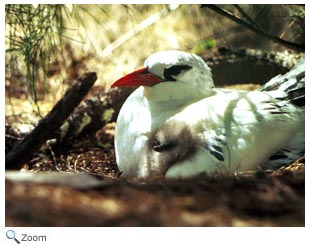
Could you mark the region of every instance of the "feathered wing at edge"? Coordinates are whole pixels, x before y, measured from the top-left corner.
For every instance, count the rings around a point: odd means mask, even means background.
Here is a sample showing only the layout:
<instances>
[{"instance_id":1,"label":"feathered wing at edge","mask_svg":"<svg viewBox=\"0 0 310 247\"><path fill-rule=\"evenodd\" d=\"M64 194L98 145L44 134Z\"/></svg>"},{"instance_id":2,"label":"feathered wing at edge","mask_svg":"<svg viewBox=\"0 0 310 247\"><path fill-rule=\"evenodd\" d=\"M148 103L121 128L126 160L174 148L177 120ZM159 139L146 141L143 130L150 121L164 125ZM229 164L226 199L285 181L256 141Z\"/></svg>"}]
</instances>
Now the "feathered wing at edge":
<instances>
[{"instance_id":1,"label":"feathered wing at edge","mask_svg":"<svg viewBox=\"0 0 310 247\"><path fill-rule=\"evenodd\" d=\"M275 98L283 102L290 103L303 110L305 106L305 62L303 58L289 71L283 75L279 75L273 78L268 82L262 86L259 90L263 92L267 92ZM304 155L305 148L304 143L300 142L301 143L296 143L296 146L289 149L280 150L272 155L269 159L263 166L263 168L277 168L285 164L293 161L299 158ZM305 139L305 136L299 138Z\"/></svg>"},{"instance_id":2,"label":"feathered wing at edge","mask_svg":"<svg viewBox=\"0 0 310 247\"><path fill-rule=\"evenodd\" d=\"M301 59L290 71L283 75L279 75L273 78L268 82L262 86L259 90L263 92L267 92L272 95L276 99L289 102L299 107L305 107L305 68L304 59Z\"/></svg>"}]
</instances>

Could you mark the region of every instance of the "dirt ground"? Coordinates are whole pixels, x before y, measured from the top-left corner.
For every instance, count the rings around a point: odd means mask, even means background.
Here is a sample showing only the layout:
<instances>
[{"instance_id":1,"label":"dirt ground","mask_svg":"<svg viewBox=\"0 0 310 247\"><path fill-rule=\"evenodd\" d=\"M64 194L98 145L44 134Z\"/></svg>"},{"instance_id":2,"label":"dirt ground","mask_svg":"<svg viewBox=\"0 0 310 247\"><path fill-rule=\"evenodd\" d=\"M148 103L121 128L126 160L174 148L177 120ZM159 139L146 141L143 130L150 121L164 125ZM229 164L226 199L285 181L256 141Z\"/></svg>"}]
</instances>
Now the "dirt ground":
<instances>
[{"instance_id":1,"label":"dirt ground","mask_svg":"<svg viewBox=\"0 0 310 247\"><path fill-rule=\"evenodd\" d=\"M109 179L105 178L106 182L96 188L92 188L79 190L62 186L41 184L6 182L6 226L156 226L305 226L305 188L304 165L300 163L289 168L270 173L260 172L233 176L209 177L192 180L178 181L148 181L132 182L119 179Z\"/></svg>"}]
</instances>

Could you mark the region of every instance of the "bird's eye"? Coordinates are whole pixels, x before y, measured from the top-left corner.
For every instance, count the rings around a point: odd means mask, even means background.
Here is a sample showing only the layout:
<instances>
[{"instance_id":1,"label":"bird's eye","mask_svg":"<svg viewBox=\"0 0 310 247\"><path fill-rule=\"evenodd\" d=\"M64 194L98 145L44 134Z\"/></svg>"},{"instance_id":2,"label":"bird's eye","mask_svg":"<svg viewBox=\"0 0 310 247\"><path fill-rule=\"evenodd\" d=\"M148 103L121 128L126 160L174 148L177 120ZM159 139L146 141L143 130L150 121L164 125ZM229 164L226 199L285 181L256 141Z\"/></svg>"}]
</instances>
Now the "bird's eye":
<instances>
[{"instance_id":1,"label":"bird's eye","mask_svg":"<svg viewBox=\"0 0 310 247\"><path fill-rule=\"evenodd\" d=\"M170 81L176 81L176 79L172 77L179 74L183 71L190 70L192 67L188 65L175 65L165 69L164 71L164 75L165 79L169 80Z\"/></svg>"}]
</instances>

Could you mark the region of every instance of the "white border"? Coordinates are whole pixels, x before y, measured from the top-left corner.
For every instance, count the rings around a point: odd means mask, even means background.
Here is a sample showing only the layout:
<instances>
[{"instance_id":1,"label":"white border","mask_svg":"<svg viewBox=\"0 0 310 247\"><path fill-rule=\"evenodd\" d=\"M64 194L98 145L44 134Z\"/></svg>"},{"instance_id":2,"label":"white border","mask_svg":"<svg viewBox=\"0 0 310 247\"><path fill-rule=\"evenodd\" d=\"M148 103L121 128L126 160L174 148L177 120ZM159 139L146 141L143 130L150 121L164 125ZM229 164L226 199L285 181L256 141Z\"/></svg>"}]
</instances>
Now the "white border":
<instances>
[{"instance_id":1,"label":"white border","mask_svg":"<svg viewBox=\"0 0 310 247\"><path fill-rule=\"evenodd\" d=\"M16 237L20 237L20 234L25 233L35 235L47 235L48 241L44 243L27 242L27 244L21 243L25 246L59 246L77 244L80 246L176 246L191 246L195 245L208 246L219 246L223 245L228 246L269 246L273 245L283 247L304 244L309 231L309 212L306 210L306 228L244 228L171 228L116 228L118 227L93 228L13 228L16 232ZM0 28L1 38L1 71L2 85L0 90L2 95L1 112L2 114L0 124L2 131L2 144L4 139L4 61L5 57L4 50L4 22L5 16L4 9L4 5L8 3L34 3L34 1L0 1L0 14L1 24ZM5 234L6 230L4 216L5 205L4 198L4 145L0 145L2 146L0 153L2 169L0 173L1 187L1 216L2 232L0 232L1 246L16 246L15 241L6 239ZM82 3L86 4L95 3L109 3L111 4L124 3L123 1L94 1L90 2L84 1L58 1L55 3ZM271 4L291 4L293 1L261 1L260 4L264 3ZM309 117L308 110L309 103L308 90L306 86L306 116ZM306 118L306 137L310 137L309 125L310 123L308 118ZM168 1L171 3L193 4L191 1ZM308 186L306 186L306 209L309 205ZM244 4L248 4L257 3L257 1L237 1L237 3ZM159 4L168 3L166 1L149 1L146 3ZM194 1L195 4L206 3L211 3L206 1ZM306 83L309 82L309 73L306 71ZM309 43L308 31L306 37L306 45ZM309 63L306 55L306 68L309 68ZM309 181L309 172L306 172L306 181ZM216 4L227 3L227 1L217 1ZM307 15L306 22L306 31L309 24ZM306 150L309 150L308 140L306 140ZM306 13L309 13L309 7L306 3ZM306 159L308 160L310 152L306 152ZM40 3L51 3L51 1L40 1ZM141 3L141 1L130 1L130 3ZM306 46L306 54L307 56L309 47ZM305 1L298 2L305 4Z\"/></svg>"}]
</instances>

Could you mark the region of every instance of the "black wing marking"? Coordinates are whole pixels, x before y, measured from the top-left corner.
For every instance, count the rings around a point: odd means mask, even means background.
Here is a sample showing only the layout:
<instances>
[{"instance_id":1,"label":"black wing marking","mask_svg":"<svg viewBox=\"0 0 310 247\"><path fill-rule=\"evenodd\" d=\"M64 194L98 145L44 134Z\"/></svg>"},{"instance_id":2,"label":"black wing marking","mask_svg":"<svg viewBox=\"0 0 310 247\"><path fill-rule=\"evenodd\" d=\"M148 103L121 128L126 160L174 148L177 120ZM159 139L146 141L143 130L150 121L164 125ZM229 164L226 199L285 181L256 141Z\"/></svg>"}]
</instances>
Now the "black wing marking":
<instances>
[{"instance_id":1,"label":"black wing marking","mask_svg":"<svg viewBox=\"0 0 310 247\"><path fill-rule=\"evenodd\" d=\"M268 161L264 164L262 166L263 169L277 169L283 166L289 165L291 163L301 157L304 156L304 149L284 149L275 153L270 156Z\"/></svg>"},{"instance_id":2,"label":"black wing marking","mask_svg":"<svg viewBox=\"0 0 310 247\"><path fill-rule=\"evenodd\" d=\"M204 148L208 150L210 154L220 161L224 161L225 160L224 157L223 150L220 146L212 144L208 144L204 145Z\"/></svg>"}]
</instances>

